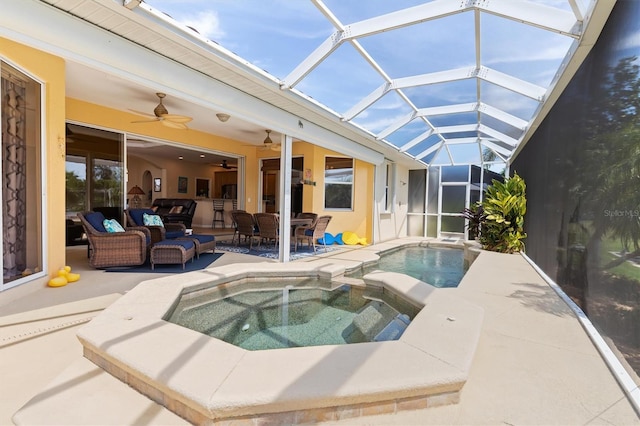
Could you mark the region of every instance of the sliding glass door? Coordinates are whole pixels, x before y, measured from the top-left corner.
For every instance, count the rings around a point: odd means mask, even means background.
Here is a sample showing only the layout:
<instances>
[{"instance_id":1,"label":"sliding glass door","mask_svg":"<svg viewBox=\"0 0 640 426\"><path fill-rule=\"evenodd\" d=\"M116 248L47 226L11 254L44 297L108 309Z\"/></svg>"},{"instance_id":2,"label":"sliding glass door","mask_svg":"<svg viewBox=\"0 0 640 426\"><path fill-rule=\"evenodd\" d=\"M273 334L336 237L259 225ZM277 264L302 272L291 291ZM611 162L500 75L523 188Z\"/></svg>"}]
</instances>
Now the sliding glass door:
<instances>
[{"instance_id":1,"label":"sliding glass door","mask_svg":"<svg viewBox=\"0 0 640 426\"><path fill-rule=\"evenodd\" d=\"M123 224L124 188L124 136L120 133L67 123L66 187L66 216L73 221L77 220L77 212L93 210L100 211L108 218L114 218Z\"/></svg>"},{"instance_id":2,"label":"sliding glass door","mask_svg":"<svg viewBox=\"0 0 640 426\"><path fill-rule=\"evenodd\" d=\"M3 255L1 260L3 272L0 290L4 290L43 275L43 202L42 161L43 155L41 131L41 109L42 87L41 83L7 63L0 61L0 94L2 100L0 106L1 132L1 158L2 190L0 196L0 202L3 206L1 219Z\"/></svg>"}]
</instances>

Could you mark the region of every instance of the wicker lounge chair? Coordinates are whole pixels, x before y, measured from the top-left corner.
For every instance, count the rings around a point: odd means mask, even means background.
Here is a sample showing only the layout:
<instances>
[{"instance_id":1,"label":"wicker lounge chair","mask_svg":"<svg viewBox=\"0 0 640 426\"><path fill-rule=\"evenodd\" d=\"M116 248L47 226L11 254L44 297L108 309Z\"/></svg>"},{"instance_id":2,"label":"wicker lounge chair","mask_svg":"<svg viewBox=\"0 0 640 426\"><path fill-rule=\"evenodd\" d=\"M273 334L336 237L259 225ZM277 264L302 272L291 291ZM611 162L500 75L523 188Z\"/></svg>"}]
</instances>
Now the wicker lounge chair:
<instances>
[{"instance_id":1,"label":"wicker lounge chair","mask_svg":"<svg viewBox=\"0 0 640 426\"><path fill-rule=\"evenodd\" d=\"M154 226L144 225L143 218L144 213L151 215L157 214L153 210L145 208L141 208L139 209L129 209L125 210L128 226L141 226L145 227L150 231L152 243L156 243L168 239L172 239L186 236L186 226L181 223L163 223L163 226Z\"/></svg>"},{"instance_id":2,"label":"wicker lounge chair","mask_svg":"<svg viewBox=\"0 0 640 426\"><path fill-rule=\"evenodd\" d=\"M277 247L279 240L279 220L277 215L272 213L255 213L254 216L258 227L259 237L259 246L262 240L264 240L268 243L268 242L273 241L275 246Z\"/></svg>"},{"instance_id":3,"label":"wicker lounge chair","mask_svg":"<svg viewBox=\"0 0 640 426\"><path fill-rule=\"evenodd\" d=\"M89 264L95 268L103 268L119 266L135 266L145 264L151 239L149 230L143 227L129 227L123 232L107 232L103 224L104 216L101 212L85 212L77 214L85 230L89 243Z\"/></svg>"},{"instance_id":4,"label":"wicker lounge chair","mask_svg":"<svg viewBox=\"0 0 640 426\"><path fill-rule=\"evenodd\" d=\"M323 243L326 252L326 242L324 236L327 227L332 217L332 216L327 215L318 217L314 225L310 227L298 226L295 230L294 236L295 244L295 251L297 251L298 241L307 241L308 246L313 246L314 254L316 251L316 242L319 238L323 238Z\"/></svg>"}]
</instances>

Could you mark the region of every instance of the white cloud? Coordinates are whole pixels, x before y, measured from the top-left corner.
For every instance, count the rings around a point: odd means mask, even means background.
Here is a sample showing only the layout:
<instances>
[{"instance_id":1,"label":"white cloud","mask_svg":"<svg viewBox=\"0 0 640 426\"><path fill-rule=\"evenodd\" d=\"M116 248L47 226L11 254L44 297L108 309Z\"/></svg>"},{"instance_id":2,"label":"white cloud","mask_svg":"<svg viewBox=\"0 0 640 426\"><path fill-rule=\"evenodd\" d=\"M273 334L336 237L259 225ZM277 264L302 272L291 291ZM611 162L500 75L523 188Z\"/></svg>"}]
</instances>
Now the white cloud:
<instances>
[{"instance_id":1,"label":"white cloud","mask_svg":"<svg viewBox=\"0 0 640 426\"><path fill-rule=\"evenodd\" d=\"M217 41L224 38L225 34L220 25L220 21L217 12L210 10L202 10L193 15L186 15L180 18L180 22L194 29L203 36L211 40Z\"/></svg>"}]
</instances>

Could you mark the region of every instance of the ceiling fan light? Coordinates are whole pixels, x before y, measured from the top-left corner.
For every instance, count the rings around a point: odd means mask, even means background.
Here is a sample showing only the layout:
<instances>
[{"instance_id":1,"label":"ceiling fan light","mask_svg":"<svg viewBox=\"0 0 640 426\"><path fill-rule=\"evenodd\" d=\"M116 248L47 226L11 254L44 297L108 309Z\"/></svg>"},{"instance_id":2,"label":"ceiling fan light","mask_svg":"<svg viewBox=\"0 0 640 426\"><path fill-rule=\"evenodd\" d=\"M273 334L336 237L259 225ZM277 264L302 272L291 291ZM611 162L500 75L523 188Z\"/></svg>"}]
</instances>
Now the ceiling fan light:
<instances>
[{"instance_id":1,"label":"ceiling fan light","mask_svg":"<svg viewBox=\"0 0 640 426\"><path fill-rule=\"evenodd\" d=\"M267 135L263 143L267 145L272 144L273 144L273 141L271 139L269 135L271 131L272 130L267 130L266 129Z\"/></svg>"},{"instance_id":2,"label":"ceiling fan light","mask_svg":"<svg viewBox=\"0 0 640 426\"><path fill-rule=\"evenodd\" d=\"M216 116L219 120L220 121L224 123L225 122L226 122L230 119L230 115L225 113L217 113Z\"/></svg>"}]
</instances>

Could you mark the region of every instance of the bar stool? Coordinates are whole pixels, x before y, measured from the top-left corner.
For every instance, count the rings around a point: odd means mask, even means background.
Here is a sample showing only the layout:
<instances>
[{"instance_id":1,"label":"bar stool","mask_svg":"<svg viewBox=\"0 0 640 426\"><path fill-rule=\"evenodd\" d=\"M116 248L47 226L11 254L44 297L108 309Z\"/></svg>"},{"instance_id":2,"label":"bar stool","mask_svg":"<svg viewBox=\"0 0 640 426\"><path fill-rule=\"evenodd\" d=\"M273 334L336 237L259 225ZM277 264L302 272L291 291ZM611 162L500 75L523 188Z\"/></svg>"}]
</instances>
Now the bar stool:
<instances>
[{"instance_id":1,"label":"bar stool","mask_svg":"<svg viewBox=\"0 0 640 426\"><path fill-rule=\"evenodd\" d=\"M215 228L216 222L222 222L222 228L226 227L225 226L224 215L224 199L213 199L213 215L212 228Z\"/></svg>"}]
</instances>

